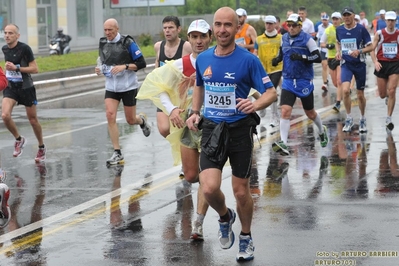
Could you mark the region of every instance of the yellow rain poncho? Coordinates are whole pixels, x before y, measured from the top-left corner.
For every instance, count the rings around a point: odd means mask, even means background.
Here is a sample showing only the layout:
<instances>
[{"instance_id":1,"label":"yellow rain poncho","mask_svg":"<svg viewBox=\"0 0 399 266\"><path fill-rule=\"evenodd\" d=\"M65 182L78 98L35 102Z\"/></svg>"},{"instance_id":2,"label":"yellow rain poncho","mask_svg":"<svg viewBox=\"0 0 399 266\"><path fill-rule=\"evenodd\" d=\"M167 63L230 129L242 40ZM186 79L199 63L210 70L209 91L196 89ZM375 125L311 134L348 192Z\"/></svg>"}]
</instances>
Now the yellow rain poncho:
<instances>
[{"instance_id":1,"label":"yellow rain poncho","mask_svg":"<svg viewBox=\"0 0 399 266\"><path fill-rule=\"evenodd\" d=\"M160 97L160 93L165 92L167 93L173 105L185 110L184 112L180 114L181 118L185 121L188 115L187 111L191 108L192 98L192 93L188 93L191 88L191 91L195 83L195 72L192 76L186 77L174 64L174 60L168 62L161 67L155 69L150 73L148 74L143 83L136 98L139 99L148 99L152 101L156 107L162 110L165 114L169 115L162 103ZM184 128L180 129L170 124L170 133L166 138L170 143L174 160L174 165L177 165L181 163L180 147L181 143L180 141L182 134ZM193 131L192 134L196 135Z\"/></svg>"}]
</instances>

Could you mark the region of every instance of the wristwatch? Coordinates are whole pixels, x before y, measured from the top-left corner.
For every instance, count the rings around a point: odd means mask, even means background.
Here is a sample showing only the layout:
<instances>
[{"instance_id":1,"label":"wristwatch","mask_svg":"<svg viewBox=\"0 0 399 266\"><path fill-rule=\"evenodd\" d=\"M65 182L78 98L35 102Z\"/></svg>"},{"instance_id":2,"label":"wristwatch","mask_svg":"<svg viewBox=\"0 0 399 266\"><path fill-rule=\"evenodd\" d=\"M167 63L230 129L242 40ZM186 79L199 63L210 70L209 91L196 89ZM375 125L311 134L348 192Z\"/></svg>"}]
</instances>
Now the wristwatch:
<instances>
[{"instance_id":1,"label":"wristwatch","mask_svg":"<svg viewBox=\"0 0 399 266\"><path fill-rule=\"evenodd\" d=\"M200 112L195 110L191 110L190 114L189 112L189 117L194 114L196 114L200 116Z\"/></svg>"},{"instance_id":2,"label":"wristwatch","mask_svg":"<svg viewBox=\"0 0 399 266\"><path fill-rule=\"evenodd\" d=\"M129 64L125 64L126 68L127 71L129 67Z\"/></svg>"},{"instance_id":3,"label":"wristwatch","mask_svg":"<svg viewBox=\"0 0 399 266\"><path fill-rule=\"evenodd\" d=\"M20 65L18 63L16 66L16 72L20 72Z\"/></svg>"}]
</instances>

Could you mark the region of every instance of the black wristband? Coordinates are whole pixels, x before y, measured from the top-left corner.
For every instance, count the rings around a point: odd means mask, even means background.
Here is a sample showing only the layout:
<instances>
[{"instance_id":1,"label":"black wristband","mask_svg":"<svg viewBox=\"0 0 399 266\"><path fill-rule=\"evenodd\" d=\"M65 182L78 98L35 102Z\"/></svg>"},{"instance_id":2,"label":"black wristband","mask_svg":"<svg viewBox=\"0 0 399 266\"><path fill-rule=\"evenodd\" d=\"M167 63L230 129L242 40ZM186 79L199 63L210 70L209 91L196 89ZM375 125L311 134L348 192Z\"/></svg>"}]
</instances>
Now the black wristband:
<instances>
[{"instance_id":1,"label":"black wristband","mask_svg":"<svg viewBox=\"0 0 399 266\"><path fill-rule=\"evenodd\" d=\"M126 68L127 71L129 67L129 64L125 64Z\"/></svg>"}]
</instances>

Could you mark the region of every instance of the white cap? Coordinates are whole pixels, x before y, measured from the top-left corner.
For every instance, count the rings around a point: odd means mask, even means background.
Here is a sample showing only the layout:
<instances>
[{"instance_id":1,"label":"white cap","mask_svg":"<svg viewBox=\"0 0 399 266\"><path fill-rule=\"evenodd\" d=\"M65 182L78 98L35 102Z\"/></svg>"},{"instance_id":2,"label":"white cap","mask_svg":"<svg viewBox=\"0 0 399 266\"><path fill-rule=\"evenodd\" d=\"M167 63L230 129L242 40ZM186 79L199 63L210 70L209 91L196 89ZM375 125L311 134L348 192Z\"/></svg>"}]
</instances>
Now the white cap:
<instances>
[{"instance_id":1,"label":"white cap","mask_svg":"<svg viewBox=\"0 0 399 266\"><path fill-rule=\"evenodd\" d=\"M277 22L276 17L271 15L267 15L264 19L264 22L267 23L275 23Z\"/></svg>"},{"instance_id":2,"label":"white cap","mask_svg":"<svg viewBox=\"0 0 399 266\"><path fill-rule=\"evenodd\" d=\"M247 14L246 10L242 8L238 8L236 11L236 14L239 16L247 16Z\"/></svg>"},{"instance_id":3,"label":"white cap","mask_svg":"<svg viewBox=\"0 0 399 266\"><path fill-rule=\"evenodd\" d=\"M333 12L331 16L331 18L336 18L341 19L342 17L340 12Z\"/></svg>"},{"instance_id":4,"label":"white cap","mask_svg":"<svg viewBox=\"0 0 399 266\"><path fill-rule=\"evenodd\" d=\"M397 19L396 12L394 11L389 11L385 13L385 20L395 20Z\"/></svg>"},{"instance_id":5,"label":"white cap","mask_svg":"<svg viewBox=\"0 0 399 266\"><path fill-rule=\"evenodd\" d=\"M298 24L302 25L302 20L300 16L298 14L294 13L290 15L286 21L289 22L297 23Z\"/></svg>"},{"instance_id":6,"label":"white cap","mask_svg":"<svg viewBox=\"0 0 399 266\"><path fill-rule=\"evenodd\" d=\"M194 31L196 31L202 33L208 33L211 28L209 24L204 20L202 19L197 19L199 20L194 20L190 25L187 32L188 34Z\"/></svg>"},{"instance_id":7,"label":"white cap","mask_svg":"<svg viewBox=\"0 0 399 266\"><path fill-rule=\"evenodd\" d=\"M360 21L360 17L357 13L354 18L356 20Z\"/></svg>"},{"instance_id":8,"label":"white cap","mask_svg":"<svg viewBox=\"0 0 399 266\"><path fill-rule=\"evenodd\" d=\"M387 12L383 9L382 8L379 12L380 16L382 14L385 14Z\"/></svg>"}]
</instances>

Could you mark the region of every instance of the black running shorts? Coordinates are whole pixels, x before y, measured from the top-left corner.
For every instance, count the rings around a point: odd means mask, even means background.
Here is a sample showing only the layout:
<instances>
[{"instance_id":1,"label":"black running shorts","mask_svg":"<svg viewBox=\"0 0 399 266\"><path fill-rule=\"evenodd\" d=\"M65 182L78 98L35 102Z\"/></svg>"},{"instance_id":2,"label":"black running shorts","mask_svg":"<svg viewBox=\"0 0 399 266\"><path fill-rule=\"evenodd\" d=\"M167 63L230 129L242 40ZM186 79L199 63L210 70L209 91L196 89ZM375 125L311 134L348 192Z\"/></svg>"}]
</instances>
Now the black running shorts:
<instances>
[{"instance_id":1,"label":"black running shorts","mask_svg":"<svg viewBox=\"0 0 399 266\"><path fill-rule=\"evenodd\" d=\"M136 98L138 91L137 89L134 89L129 91L123 92L113 92L106 90L105 93L105 99L110 98L120 101L122 100L124 106L136 106L136 102L137 102Z\"/></svg>"},{"instance_id":2,"label":"black running shorts","mask_svg":"<svg viewBox=\"0 0 399 266\"><path fill-rule=\"evenodd\" d=\"M13 86L12 87L11 82L8 87L4 90L3 91L3 97L6 98L10 98L15 100L19 105L23 105L27 107L31 107L33 105L37 105L37 100L35 87L33 86L29 88L23 89L22 88L22 84L21 82L21 86Z\"/></svg>"},{"instance_id":3,"label":"black running shorts","mask_svg":"<svg viewBox=\"0 0 399 266\"><path fill-rule=\"evenodd\" d=\"M227 150L227 156L225 160L216 163L209 160L201 148L200 161L200 171L202 171L211 168L216 168L222 171L223 168L228 158L229 158L232 170L232 174L236 177L241 178L249 178L251 175L252 158L253 144L253 127L239 127L235 128L230 128L229 131L230 136L229 141L229 146ZM202 147L210 136L214 128L207 127L202 129L202 133L201 146Z\"/></svg>"}]
</instances>

